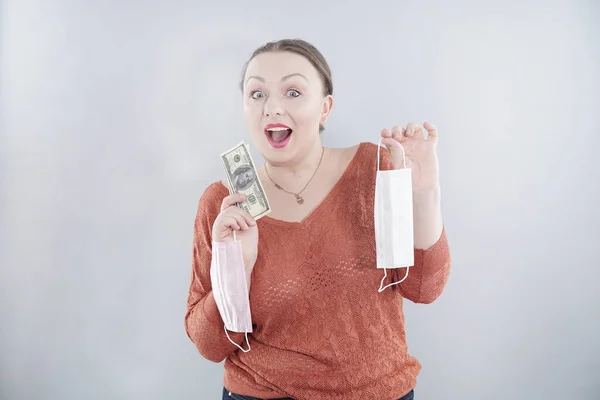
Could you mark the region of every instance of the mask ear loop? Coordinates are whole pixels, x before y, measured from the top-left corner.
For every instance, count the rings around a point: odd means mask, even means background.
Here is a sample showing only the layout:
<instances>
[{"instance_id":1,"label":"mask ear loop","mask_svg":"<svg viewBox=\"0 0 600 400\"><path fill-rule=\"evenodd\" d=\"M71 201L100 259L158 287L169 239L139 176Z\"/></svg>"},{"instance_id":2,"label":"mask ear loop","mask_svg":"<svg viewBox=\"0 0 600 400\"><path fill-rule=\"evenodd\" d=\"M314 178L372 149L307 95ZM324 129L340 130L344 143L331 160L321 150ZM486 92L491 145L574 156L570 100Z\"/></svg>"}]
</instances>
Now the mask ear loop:
<instances>
[{"instance_id":1,"label":"mask ear loop","mask_svg":"<svg viewBox=\"0 0 600 400\"><path fill-rule=\"evenodd\" d=\"M379 141L377 156L377 169L378 173L380 169L380 153L382 140L385 138L381 137ZM402 145L399 143L401 150L402 148L403 160L403 167L404 169L408 167L406 167L406 162L405 151Z\"/></svg>"},{"instance_id":2,"label":"mask ear loop","mask_svg":"<svg viewBox=\"0 0 600 400\"><path fill-rule=\"evenodd\" d=\"M391 283L382 288L383 283L385 280L387 276L387 273L385 268L384 270L384 276L380 284L380 288L378 290L379 293L383 292L386 288L402 283L407 277L409 272L409 266L406 267L406 272L404 277L399 281Z\"/></svg>"},{"instance_id":3,"label":"mask ear loop","mask_svg":"<svg viewBox=\"0 0 600 400\"><path fill-rule=\"evenodd\" d=\"M384 268L384 276L380 282L380 286L378 290L378 294L382 292L387 288L401 283L407 278L410 266L407 266L405 275L400 281L389 284L382 288L384 282L387 277L387 270L388 269ZM380 155L381 145L383 138L382 136L379 142L377 154L377 172L381 171L380 170ZM402 149L403 159L403 168L406 169L406 162L405 151L402 145L400 143L400 148Z\"/></svg>"},{"instance_id":4,"label":"mask ear loop","mask_svg":"<svg viewBox=\"0 0 600 400\"><path fill-rule=\"evenodd\" d=\"M246 350L233 341L231 339L229 335L228 334L226 327L224 325L224 330L228 339L232 343L245 353L249 352L251 349L248 339L248 332L245 332L245 340L248 345L248 349Z\"/></svg>"}]
</instances>

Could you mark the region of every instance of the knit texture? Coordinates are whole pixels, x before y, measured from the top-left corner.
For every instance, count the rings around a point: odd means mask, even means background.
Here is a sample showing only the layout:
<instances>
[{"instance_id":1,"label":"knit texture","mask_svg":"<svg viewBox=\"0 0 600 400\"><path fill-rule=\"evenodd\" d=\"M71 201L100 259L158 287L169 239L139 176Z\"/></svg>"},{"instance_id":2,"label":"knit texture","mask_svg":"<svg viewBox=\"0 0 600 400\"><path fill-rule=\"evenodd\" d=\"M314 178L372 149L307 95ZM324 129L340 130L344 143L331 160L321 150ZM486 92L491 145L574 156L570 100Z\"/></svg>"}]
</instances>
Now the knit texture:
<instances>
[{"instance_id":1,"label":"knit texture","mask_svg":"<svg viewBox=\"0 0 600 400\"><path fill-rule=\"evenodd\" d=\"M210 276L212 228L223 198L230 193L219 181L209 185L200 198L194 228L192 275L185 318L185 330L203 357L214 362L225 361L224 386L235 393L267 399L290 396L299 399L397 399L414 388L421 365L407 350L404 326L403 299L419 303L430 303L440 296L450 273L450 254L444 230L435 245L425 250L415 248L415 263L404 282L377 293L385 271L377 269L374 230L374 199L377 164L377 145L365 142L361 144L341 178L317 208L301 222L286 222L265 216L257 221L259 232L258 258L252 274L250 301L254 330L247 336L252 350L246 354L227 340L223 323L212 294ZM389 270L385 284L403 279L406 268ZM388 151L381 151L381 169L392 169ZM244 333L229 332L231 339L246 349Z\"/></svg>"}]
</instances>

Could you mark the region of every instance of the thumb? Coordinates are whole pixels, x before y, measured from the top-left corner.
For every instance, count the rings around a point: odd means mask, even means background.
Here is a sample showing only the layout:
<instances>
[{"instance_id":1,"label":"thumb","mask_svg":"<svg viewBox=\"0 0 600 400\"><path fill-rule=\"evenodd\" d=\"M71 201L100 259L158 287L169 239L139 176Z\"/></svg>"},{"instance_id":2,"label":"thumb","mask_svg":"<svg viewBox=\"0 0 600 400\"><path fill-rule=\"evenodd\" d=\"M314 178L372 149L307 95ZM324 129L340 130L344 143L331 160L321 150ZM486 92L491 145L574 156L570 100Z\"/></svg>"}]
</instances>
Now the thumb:
<instances>
[{"instance_id":1,"label":"thumb","mask_svg":"<svg viewBox=\"0 0 600 400\"><path fill-rule=\"evenodd\" d=\"M428 122L424 122L423 127L428 131L428 135L427 140L432 140L437 141L438 137L438 133L437 128L436 126Z\"/></svg>"}]
</instances>

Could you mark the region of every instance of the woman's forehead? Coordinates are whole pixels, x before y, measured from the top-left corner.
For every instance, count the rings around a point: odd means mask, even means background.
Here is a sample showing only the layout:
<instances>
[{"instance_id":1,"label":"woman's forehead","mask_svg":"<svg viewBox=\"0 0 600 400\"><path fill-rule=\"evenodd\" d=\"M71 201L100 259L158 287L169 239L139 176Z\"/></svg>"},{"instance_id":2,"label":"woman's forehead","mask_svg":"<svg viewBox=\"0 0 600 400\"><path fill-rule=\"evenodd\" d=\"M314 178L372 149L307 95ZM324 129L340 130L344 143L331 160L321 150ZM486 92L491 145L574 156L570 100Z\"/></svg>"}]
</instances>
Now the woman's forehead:
<instances>
[{"instance_id":1,"label":"woman's forehead","mask_svg":"<svg viewBox=\"0 0 600 400\"><path fill-rule=\"evenodd\" d=\"M251 77L264 81L276 81L285 80L295 76L306 79L309 82L317 77L318 79L317 71L305 57L294 53L286 52L270 52L263 53L255 57L249 64L246 73L246 80Z\"/></svg>"}]
</instances>

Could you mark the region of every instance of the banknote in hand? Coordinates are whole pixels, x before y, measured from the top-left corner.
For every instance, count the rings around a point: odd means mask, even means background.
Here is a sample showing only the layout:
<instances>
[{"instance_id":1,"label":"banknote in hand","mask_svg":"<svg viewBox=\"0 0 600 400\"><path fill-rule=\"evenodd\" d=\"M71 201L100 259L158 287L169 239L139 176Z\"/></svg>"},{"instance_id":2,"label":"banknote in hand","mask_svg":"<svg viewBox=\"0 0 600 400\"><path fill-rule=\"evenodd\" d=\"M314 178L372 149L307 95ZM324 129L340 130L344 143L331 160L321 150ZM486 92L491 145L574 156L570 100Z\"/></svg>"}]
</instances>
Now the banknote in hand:
<instances>
[{"instance_id":1,"label":"banknote in hand","mask_svg":"<svg viewBox=\"0 0 600 400\"><path fill-rule=\"evenodd\" d=\"M242 141L235 146L221 154L221 160L223 164L228 181L230 194L244 194L248 199L244 202L237 205L248 212L256 220L270 213L271 209L251 156L248 145Z\"/></svg>"}]
</instances>

